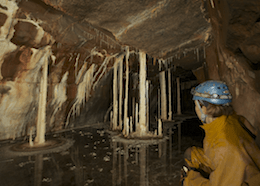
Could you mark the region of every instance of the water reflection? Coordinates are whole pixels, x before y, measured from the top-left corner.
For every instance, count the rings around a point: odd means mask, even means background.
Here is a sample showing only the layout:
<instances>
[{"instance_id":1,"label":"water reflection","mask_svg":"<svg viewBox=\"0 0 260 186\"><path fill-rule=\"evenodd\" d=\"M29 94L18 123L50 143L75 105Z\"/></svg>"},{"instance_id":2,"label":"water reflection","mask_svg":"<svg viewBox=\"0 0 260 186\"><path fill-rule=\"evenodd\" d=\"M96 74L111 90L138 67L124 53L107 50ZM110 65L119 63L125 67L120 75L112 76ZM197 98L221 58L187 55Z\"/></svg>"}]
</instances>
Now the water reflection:
<instances>
[{"instance_id":1,"label":"water reflection","mask_svg":"<svg viewBox=\"0 0 260 186\"><path fill-rule=\"evenodd\" d=\"M80 186L103 185L108 185L116 186L120 185L125 186L138 185L142 186L171 185L178 179L180 168L182 164L182 156L177 153L178 145L174 137L175 127L168 127L165 133L168 137L158 140L139 141L137 140L128 140L120 138L116 135L104 132L105 130L86 128L86 129L69 133L69 137L73 138L75 141L74 145L65 151L45 154L38 154L33 156L13 157L13 161L1 161L0 171L2 171L1 166L6 168L5 178L0 178L0 183L9 183L6 185L37 186L47 185L54 186L61 185ZM13 180L14 176L17 180Z\"/></svg>"},{"instance_id":2,"label":"water reflection","mask_svg":"<svg viewBox=\"0 0 260 186\"><path fill-rule=\"evenodd\" d=\"M41 186L42 180L43 163L43 154L38 154L40 155L36 155L35 158L34 174L34 185L37 186Z\"/></svg>"},{"instance_id":3,"label":"water reflection","mask_svg":"<svg viewBox=\"0 0 260 186\"><path fill-rule=\"evenodd\" d=\"M159 158L160 162L159 162L161 169L160 174L166 174L166 158L167 142L166 138L151 141L143 140L126 140L116 136L117 137L112 137L113 161L112 180L113 186L120 185L134 185L146 186L150 185L149 182L149 173L153 167L154 160ZM124 167L122 172L122 166ZM135 179L139 177L139 180ZM121 177L123 173L123 178Z\"/></svg>"}]
</instances>

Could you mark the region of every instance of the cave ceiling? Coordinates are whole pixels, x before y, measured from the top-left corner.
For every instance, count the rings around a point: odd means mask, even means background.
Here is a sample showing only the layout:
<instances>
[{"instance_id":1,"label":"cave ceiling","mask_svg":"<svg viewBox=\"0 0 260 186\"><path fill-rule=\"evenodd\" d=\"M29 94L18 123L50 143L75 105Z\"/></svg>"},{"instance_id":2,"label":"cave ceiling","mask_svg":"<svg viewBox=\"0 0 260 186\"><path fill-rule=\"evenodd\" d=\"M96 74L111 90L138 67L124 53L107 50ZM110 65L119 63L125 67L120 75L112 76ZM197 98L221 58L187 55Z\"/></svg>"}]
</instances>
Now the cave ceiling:
<instances>
[{"instance_id":1,"label":"cave ceiling","mask_svg":"<svg viewBox=\"0 0 260 186\"><path fill-rule=\"evenodd\" d=\"M200 46L206 45L210 35L211 27L209 22L206 17L205 8L206 2L199 0L134 0L130 1L124 0L98 0L94 1L90 0L65 0L61 1L55 0L41 0L46 4L74 18L78 24L86 21L103 32L107 35L112 35L120 45L128 45L144 51L152 57L168 59L179 51L188 51Z\"/></svg>"}]
</instances>

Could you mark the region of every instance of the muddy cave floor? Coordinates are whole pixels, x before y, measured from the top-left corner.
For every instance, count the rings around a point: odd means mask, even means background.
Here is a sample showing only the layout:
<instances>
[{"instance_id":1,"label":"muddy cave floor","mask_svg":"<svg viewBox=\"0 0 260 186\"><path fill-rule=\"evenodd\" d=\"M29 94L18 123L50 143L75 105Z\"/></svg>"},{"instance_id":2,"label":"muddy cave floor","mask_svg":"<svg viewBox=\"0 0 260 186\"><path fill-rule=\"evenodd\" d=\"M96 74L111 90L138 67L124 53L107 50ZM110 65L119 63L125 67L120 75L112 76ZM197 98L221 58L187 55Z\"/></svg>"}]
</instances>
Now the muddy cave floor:
<instances>
[{"instance_id":1,"label":"muddy cave floor","mask_svg":"<svg viewBox=\"0 0 260 186\"><path fill-rule=\"evenodd\" d=\"M174 126L165 132L167 137L154 143L145 143L141 142L135 143L129 143L114 138L115 134L107 131L107 124L70 130L65 132L52 134L45 136L47 140L62 138L68 139L74 142L72 145L58 150L38 152L32 155L28 155L15 152L12 154L10 148L20 143L25 143L28 139L2 141L0 144L0 186L83 186L91 185L89 186L141 185L139 186L179 185L180 174L180 170L184 162L183 158L183 154L186 148L190 146L201 146L203 137L203 132L198 126L198 121L194 119L182 122L182 129L181 152L178 152L178 140L176 127Z\"/></svg>"}]
</instances>

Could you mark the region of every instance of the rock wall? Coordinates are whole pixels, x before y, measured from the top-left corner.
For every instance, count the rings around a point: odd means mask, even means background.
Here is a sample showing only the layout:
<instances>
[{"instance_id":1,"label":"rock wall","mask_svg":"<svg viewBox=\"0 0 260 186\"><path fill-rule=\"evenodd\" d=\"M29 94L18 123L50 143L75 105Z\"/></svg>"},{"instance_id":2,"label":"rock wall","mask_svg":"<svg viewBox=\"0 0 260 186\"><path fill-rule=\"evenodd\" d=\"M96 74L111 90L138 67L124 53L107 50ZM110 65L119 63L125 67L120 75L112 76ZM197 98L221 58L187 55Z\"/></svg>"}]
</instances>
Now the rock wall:
<instances>
[{"instance_id":1,"label":"rock wall","mask_svg":"<svg viewBox=\"0 0 260 186\"><path fill-rule=\"evenodd\" d=\"M209 15L213 30L213 41L210 47L208 47L206 52L208 73L209 79L223 80L227 83L231 90L233 97L233 105L237 113L246 117L251 124L256 128L260 129L260 120L259 116L260 108L260 90L259 88L260 84L259 80L260 74L259 64L260 66L259 49L259 45L258 40L260 32L259 21L259 17L260 1L240 1L225 0L223 1L213 1L208 3Z\"/></svg>"},{"instance_id":2,"label":"rock wall","mask_svg":"<svg viewBox=\"0 0 260 186\"><path fill-rule=\"evenodd\" d=\"M1 115L0 122L0 140L14 138L26 135L31 128L35 133L35 127L37 119L40 85L40 80L42 76L42 69L43 63L47 60L49 64L48 73L48 87L46 120L47 126L47 132L52 131L59 130L70 126L70 120L81 113L90 97L94 103L92 96L97 88L102 92L103 84L99 82L108 83L102 79L109 77L104 74L109 71L113 64L113 60L117 53L121 51L121 46L112 38L86 22L78 22L73 18L62 13L42 3L31 1L0 1L0 69L0 111ZM104 121L103 116L108 108L110 99L104 99L102 109L98 108L98 115L90 120L93 122ZM93 109L95 105L91 105L86 109L90 110Z\"/></svg>"}]
</instances>

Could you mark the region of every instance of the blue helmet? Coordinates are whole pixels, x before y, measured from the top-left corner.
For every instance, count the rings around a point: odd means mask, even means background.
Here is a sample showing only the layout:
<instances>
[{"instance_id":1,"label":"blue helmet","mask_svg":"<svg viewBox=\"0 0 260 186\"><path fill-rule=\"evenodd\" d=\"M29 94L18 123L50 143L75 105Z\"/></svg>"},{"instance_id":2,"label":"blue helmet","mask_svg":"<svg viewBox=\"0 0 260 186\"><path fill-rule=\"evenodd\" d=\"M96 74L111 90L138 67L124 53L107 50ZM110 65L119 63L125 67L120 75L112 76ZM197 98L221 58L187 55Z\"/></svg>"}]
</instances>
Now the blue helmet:
<instances>
[{"instance_id":1,"label":"blue helmet","mask_svg":"<svg viewBox=\"0 0 260 186\"><path fill-rule=\"evenodd\" d=\"M191 90L191 92L193 96L193 100L199 100L206 101L213 104L220 105L225 105L231 102L232 102L232 96L225 82L219 81L210 80L200 84L196 87Z\"/></svg>"}]
</instances>

